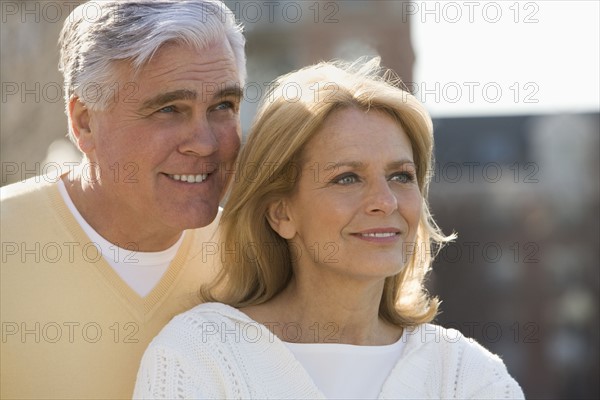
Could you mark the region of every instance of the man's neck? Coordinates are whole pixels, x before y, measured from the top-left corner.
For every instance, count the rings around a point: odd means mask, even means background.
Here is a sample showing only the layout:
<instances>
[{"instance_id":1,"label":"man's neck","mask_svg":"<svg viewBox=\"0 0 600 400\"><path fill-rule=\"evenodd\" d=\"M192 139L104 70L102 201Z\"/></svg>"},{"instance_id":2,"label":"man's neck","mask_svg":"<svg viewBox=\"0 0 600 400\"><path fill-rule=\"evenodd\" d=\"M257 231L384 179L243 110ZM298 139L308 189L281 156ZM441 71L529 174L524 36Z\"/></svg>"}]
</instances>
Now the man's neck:
<instances>
[{"instance_id":1,"label":"man's neck","mask_svg":"<svg viewBox=\"0 0 600 400\"><path fill-rule=\"evenodd\" d=\"M102 188L91 184L81 178L81 174L77 172L73 174L67 174L62 177L67 192L72 202L86 222L101 236L110 242L121 247L134 246L136 251L151 252L162 251L174 245L181 236L182 232L156 226L151 219L144 221L127 220L125 216L115 208L116 201L112 201L109 195L104 193Z\"/></svg>"}]
</instances>

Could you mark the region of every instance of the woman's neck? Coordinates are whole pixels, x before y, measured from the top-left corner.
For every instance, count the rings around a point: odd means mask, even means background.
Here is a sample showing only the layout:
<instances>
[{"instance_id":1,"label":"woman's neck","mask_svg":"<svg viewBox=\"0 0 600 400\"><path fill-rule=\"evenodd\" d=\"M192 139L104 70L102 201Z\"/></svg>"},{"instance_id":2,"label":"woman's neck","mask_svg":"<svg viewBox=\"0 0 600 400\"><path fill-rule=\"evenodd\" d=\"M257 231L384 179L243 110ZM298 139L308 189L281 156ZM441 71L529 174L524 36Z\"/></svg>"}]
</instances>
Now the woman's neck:
<instances>
[{"instance_id":1,"label":"woman's neck","mask_svg":"<svg viewBox=\"0 0 600 400\"><path fill-rule=\"evenodd\" d=\"M284 342L301 343L340 343L358 345L384 345L395 343L401 335L402 329L383 320L378 315L383 286L383 282L370 283L362 282L339 282L328 284L324 281L318 283L294 279L279 295L267 302L260 305L243 308L242 311L258 322L262 323Z\"/></svg>"}]
</instances>

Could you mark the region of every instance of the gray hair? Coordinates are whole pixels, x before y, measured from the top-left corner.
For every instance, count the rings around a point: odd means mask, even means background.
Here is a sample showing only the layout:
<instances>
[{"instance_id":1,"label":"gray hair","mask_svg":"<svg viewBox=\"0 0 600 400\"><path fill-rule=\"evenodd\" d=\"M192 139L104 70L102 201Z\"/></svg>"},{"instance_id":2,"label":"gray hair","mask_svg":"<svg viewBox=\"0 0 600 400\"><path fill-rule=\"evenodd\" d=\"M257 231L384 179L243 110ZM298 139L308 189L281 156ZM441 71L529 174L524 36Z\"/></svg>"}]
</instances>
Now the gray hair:
<instances>
[{"instance_id":1,"label":"gray hair","mask_svg":"<svg viewBox=\"0 0 600 400\"><path fill-rule=\"evenodd\" d=\"M144 64L148 62L160 46L168 42L176 42L202 50L221 40L227 39L233 51L241 84L243 85L246 76L245 39L242 33L242 27L236 23L234 15L220 0L104 0L84 3L74 9L65 22L59 38L60 52L59 70L63 73L67 108L71 98L76 95L90 109L102 110L107 108L115 94L115 88L111 86L115 79L114 63L124 60L130 60L133 71L137 72Z\"/></svg>"}]
</instances>

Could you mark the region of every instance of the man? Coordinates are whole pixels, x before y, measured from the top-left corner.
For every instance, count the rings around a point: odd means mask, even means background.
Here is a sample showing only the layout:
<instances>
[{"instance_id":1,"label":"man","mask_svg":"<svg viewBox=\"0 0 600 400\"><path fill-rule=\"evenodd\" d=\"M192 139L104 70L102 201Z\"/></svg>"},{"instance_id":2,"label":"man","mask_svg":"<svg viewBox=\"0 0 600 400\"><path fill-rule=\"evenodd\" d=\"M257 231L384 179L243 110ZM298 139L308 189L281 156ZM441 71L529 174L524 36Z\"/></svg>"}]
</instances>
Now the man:
<instances>
[{"instance_id":1,"label":"man","mask_svg":"<svg viewBox=\"0 0 600 400\"><path fill-rule=\"evenodd\" d=\"M83 153L83 163L52 184L36 178L2 188L1 218L2 248L1 289L2 348L1 353L1 398L131 398L141 355L149 342L172 317L197 303L197 288L214 275L217 264L215 228L219 203L226 188L240 144L239 107L245 70L244 38L231 13L222 3L211 0L158 1L106 0L94 3L94 13L87 12L85 3L71 13L62 29L60 67L64 75L70 136Z\"/></svg>"}]
</instances>

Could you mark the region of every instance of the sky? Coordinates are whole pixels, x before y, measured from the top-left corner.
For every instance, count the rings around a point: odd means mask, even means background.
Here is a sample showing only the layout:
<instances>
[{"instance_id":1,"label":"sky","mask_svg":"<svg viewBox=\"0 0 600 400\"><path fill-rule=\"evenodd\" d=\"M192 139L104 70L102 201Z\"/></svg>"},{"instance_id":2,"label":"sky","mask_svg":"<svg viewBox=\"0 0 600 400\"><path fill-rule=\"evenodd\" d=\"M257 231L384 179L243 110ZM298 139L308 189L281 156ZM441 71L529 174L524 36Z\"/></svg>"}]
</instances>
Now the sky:
<instances>
[{"instance_id":1,"label":"sky","mask_svg":"<svg viewBox=\"0 0 600 400\"><path fill-rule=\"evenodd\" d=\"M543 114L600 111L599 79L600 13L599 0L565 1L548 0L541 1L415 1L405 12L411 14L411 33L416 56L414 72L415 93L434 116Z\"/></svg>"}]
</instances>

